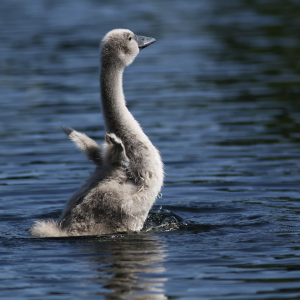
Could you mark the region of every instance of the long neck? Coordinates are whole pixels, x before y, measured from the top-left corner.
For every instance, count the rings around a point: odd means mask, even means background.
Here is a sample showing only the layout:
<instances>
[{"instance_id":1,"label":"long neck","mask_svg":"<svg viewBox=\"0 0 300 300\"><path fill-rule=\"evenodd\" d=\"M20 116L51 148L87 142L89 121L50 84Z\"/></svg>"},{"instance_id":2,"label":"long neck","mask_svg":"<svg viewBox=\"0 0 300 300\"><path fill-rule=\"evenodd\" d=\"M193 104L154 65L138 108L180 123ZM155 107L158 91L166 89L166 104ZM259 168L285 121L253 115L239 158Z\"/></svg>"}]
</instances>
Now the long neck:
<instances>
[{"instance_id":1,"label":"long neck","mask_svg":"<svg viewBox=\"0 0 300 300\"><path fill-rule=\"evenodd\" d=\"M123 92L122 80L124 68L108 63L102 63L101 73L100 77L101 87L102 104L104 117L106 126L106 130L110 133L114 133L121 138L126 136L129 134L133 134L143 140L145 136L141 128L136 121L129 111L126 106L125 100Z\"/></svg>"}]
</instances>

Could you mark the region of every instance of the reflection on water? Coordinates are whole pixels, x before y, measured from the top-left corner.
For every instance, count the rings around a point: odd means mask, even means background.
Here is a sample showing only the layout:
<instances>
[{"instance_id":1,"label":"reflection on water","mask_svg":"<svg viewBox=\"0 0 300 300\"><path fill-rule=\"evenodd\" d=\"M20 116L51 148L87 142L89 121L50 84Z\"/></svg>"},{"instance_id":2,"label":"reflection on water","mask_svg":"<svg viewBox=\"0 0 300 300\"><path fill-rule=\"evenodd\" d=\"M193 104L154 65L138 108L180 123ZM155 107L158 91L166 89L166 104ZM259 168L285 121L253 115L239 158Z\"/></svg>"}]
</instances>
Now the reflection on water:
<instances>
[{"instance_id":1,"label":"reflection on water","mask_svg":"<svg viewBox=\"0 0 300 300\"><path fill-rule=\"evenodd\" d=\"M300 157L299 147L300 137L300 76L299 1L244 0L212 1L205 0L133 2L120 0L115 2L91 0L84 1L2 0L0 4L0 215L0 258L2 270L0 277L0 296L7 299L214 299L298 299L300 295L299 285L300 203L299 191ZM148 219L147 232L113 239L109 238L31 239L26 231L35 219L58 218L68 198L88 176L93 168L65 137L59 125L70 126L87 134L101 143L105 132L100 109L98 75L99 38L115 27L128 28L139 34L156 37L157 42L142 52L124 75L127 105L161 153L165 164L166 178L162 197Z\"/></svg>"},{"instance_id":2,"label":"reflection on water","mask_svg":"<svg viewBox=\"0 0 300 300\"><path fill-rule=\"evenodd\" d=\"M87 265L95 274L94 278L89 278L89 280L94 281L101 289L100 295L104 292L108 299L145 299L168 299L164 294L164 283L167 279L163 274L165 270L163 263L165 259L165 246L153 236L141 236L137 235L123 238L116 237L116 241L90 240L84 245L79 245L79 251L91 255L88 259Z\"/></svg>"}]
</instances>

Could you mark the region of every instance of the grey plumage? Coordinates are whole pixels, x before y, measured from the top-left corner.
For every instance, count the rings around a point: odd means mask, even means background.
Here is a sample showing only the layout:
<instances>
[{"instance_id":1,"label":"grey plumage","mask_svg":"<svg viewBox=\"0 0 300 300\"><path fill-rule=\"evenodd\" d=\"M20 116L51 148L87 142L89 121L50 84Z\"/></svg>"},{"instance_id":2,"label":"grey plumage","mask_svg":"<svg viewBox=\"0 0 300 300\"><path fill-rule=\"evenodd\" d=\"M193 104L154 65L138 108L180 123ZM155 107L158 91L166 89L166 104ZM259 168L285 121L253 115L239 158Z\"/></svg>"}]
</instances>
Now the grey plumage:
<instances>
[{"instance_id":1,"label":"grey plumage","mask_svg":"<svg viewBox=\"0 0 300 300\"><path fill-rule=\"evenodd\" d=\"M126 106L122 86L122 75L125 67L131 64L139 51L138 39L131 31L124 29L117 29L108 33L102 41L101 53L101 74L100 78L103 113L107 132L102 148L91 138L73 129L62 127L64 131L69 137L96 165L95 171L83 185L69 200L58 222L52 221L36 221L29 231L34 236L61 236L84 235L105 234L124 231L139 231L143 226L145 220L163 184L163 165L158 151L152 144ZM150 39L152 44L154 39Z\"/></svg>"},{"instance_id":2,"label":"grey plumage","mask_svg":"<svg viewBox=\"0 0 300 300\"><path fill-rule=\"evenodd\" d=\"M81 133L71 128L61 126L63 130L76 145L77 147L85 153L89 160L93 161L96 165L102 165L102 155L101 157L102 152L100 146L92 139L83 133Z\"/></svg>"}]
</instances>

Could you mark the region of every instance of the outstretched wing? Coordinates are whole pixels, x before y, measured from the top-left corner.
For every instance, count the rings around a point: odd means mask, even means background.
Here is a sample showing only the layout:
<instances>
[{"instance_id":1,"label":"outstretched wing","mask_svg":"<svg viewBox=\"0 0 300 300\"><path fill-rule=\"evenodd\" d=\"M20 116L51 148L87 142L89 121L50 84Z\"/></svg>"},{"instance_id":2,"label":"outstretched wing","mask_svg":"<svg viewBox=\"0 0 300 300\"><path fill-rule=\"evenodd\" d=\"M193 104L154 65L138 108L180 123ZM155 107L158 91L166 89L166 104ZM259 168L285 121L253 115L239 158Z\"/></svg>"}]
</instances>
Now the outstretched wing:
<instances>
[{"instance_id":1,"label":"outstretched wing","mask_svg":"<svg viewBox=\"0 0 300 300\"><path fill-rule=\"evenodd\" d=\"M88 158L88 159L92 160L95 164L100 165L102 164L102 157L101 153L102 151L99 145L92 139L85 134L77 131L71 128L61 126L63 130L76 145L81 151L85 153Z\"/></svg>"}]
</instances>

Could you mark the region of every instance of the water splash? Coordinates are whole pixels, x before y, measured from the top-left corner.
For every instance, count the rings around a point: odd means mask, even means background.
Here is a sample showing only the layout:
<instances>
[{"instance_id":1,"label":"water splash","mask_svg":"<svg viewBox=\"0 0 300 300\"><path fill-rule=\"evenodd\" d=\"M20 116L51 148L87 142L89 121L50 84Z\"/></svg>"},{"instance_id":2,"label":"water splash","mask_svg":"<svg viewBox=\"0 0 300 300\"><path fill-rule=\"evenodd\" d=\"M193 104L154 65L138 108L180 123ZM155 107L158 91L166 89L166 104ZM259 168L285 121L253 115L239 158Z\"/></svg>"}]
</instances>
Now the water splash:
<instances>
[{"instance_id":1,"label":"water splash","mask_svg":"<svg viewBox=\"0 0 300 300\"><path fill-rule=\"evenodd\" d=\"M163 209L161 205L157 207L153 207L150 211L143 227L142 232L147 232L151 231L160 232L165 232L179 230L189 231L195 233L209 232L216 229L222 227L222 225L208 224L201 224L195 221L187 220L183 218L171 211L167 209Z\"/></svg>"},{"instance_id":2,"label":"water splash","mask_svg":"<svg viewBox=\"0 0 300 300\"><path fill-rule=\"evenodd\" d=\"M143 228L143 231L157 230L161 230L168 231L175 230L185 226L189 223L187 222L186 222L179 216L169 210L165 209L163 209L161 205L160 207L156 208L152 208L149 213Z\"/></svg>"}]
</instances>

